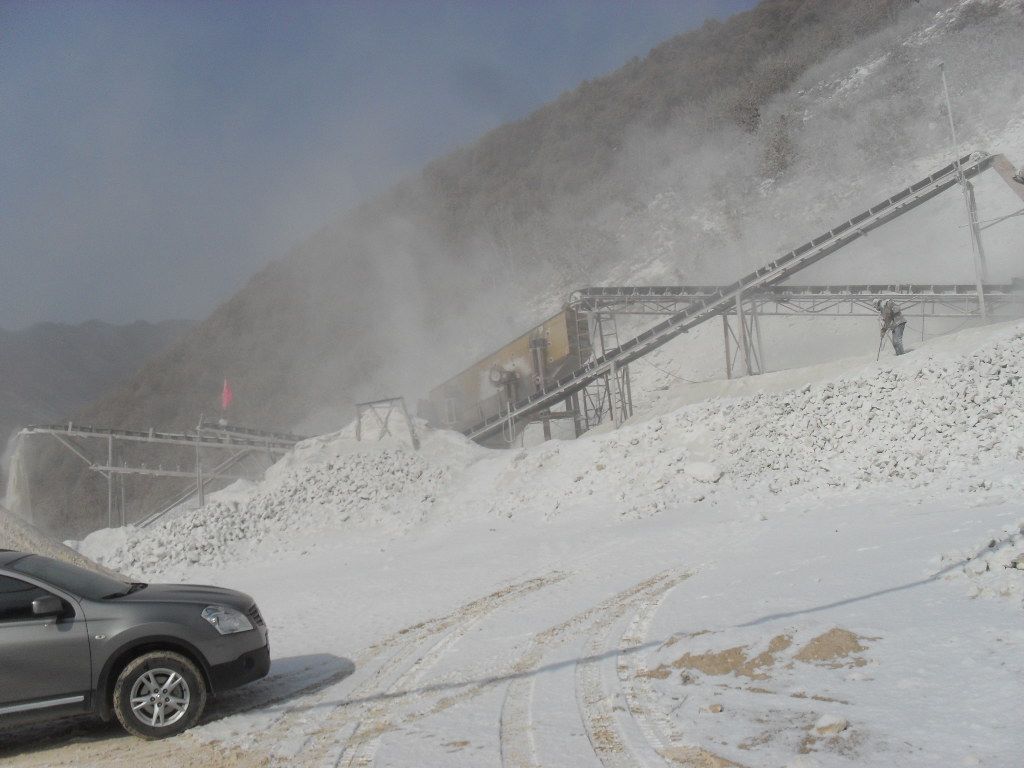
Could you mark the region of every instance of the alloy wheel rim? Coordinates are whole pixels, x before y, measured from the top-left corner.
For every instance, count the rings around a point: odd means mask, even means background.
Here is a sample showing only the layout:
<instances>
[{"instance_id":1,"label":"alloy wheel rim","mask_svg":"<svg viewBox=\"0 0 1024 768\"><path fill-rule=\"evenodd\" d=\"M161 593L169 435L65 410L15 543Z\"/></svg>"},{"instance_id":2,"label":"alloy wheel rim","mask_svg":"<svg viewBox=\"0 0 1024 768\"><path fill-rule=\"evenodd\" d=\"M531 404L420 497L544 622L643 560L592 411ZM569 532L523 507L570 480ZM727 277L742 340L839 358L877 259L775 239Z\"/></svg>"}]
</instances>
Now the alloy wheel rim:
<instances>
[{"instance_id":1,"label":"alloy wheel rim","mask_svg":"<svg viewBox=\"0 0 1024 768\"><path fill-rule=\"evenodd\" d=\"M148 669L136 679L131 689L130 704L134 716L142 723L151 727L161 728L171 726L184 717L189 707L191 697L189 686L181 674L173 670L165 668Z\"/></svg>"}]
</instances>

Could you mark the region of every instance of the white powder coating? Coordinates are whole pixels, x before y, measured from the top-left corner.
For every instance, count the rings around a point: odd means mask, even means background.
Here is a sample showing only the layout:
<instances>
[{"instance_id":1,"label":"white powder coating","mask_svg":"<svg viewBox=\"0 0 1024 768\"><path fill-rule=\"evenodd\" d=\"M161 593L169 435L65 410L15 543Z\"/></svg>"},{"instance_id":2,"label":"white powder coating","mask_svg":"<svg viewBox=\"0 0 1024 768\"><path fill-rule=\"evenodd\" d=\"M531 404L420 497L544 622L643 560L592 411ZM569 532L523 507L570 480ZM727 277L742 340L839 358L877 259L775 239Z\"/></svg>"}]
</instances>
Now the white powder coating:
<instances>
[{"instance_id":1,"label":"white powder coating","mask_svg":"<svg viewBox=\"0 0 1024 768\"><path fill-rule=\"evenodd\" d=\"M503 518L519 515L524 508L543 508L548 518L602 497L617 500L621 516L645 516L677 505L711 500L736 491L757 496L892 485L909 488L936 485L953 490L987 490L995 486L1014 493L1024 487L1024 384L1024 331L1012 323L979 339L976 331L943 340L906 357L872 365L849 363L832 380L810 383L786 391L703 401L575 443L554 442L512 455L489 502L489 510Z\"/></svg>"},{"instance_id":2,"label":"white powder coating","mask_svg":"<svg viewBox=\"0 0 1024 768\"><path fill-rule=\"evenodd\" d=\"M8 549L42 555L90 569L97 569L96 564L78 552L49 537L34 526L15 515L0 505L0 549Z\"/></svg>"},{"instance_id":3,"label":"white powder coating","mask_svg":"<svg viewBox=\"0 0 1024 768\"><path fill-rule=\"evenodd\" d=\"M847 720L841 716L830 714L824 714L816 722L813 730L819 735L832 735L837 734L846 730L848 726Z\"/></svg>"},{"instance_id":4,"label":"white powder coating","mask_svg":"<svg viewBox=\"0 0 1024 768\"><path fill-rule=\"evenodd\" d=\"M683 466L684 472L695 480L705 483L716 483L722 476L722 471L715 465L708 462L690 462Z\"/></svg>"},{"instance_id":5,"label":"white powder coating","mask_svg":"<svg viewBox=\"0 0 1024 768\"><path fill-rule=\"evenodd\" d=\"M111 548L112 534L99 532L83 542L83 550L109 566L133 573L186 565L228 563L249 557L253 546L290 547L299 531L375 526L404 531L428 515L553 518L585 509L596 497L614 500L619 517L637 518L738 493L751 498L857 488L937 486L956 491L1020 490L1024 485L1024 331L1020 325L988 331L980 347L964 354L964 341L953 337L902 359L864 367L855 363L831 380L779 392L704 401L580 441L553 441L535 449L510 452L485 451L452 433L426 431L422 452L400 442L357 443L345 432L304 442L267 472L267 480L248 489L230 489L205 507L144 530L132 530Z\"/></svg>"},{"instance_id":6,"label":"white powder coating","mask_svg":"<svg viewBox=\"0 0 1024 768\"><path fill-rule=\"evenodd\" d=\"M157 567L163 569L184 563L210 565L244 557L248 551L243 545L257 544L273 535L286 538L290 532L353 524L386 524L394 517L407 524L423 514L433 501L435 492L446 484L449 474L447 469L432 463L403 445L350 453L323 463L313 463L277 473L275 480L263 484L248 498L241 501L214 501L203 508L146 529L134 531L121 546L100 560L109 566L131 572Z\"/></svg>"},{"instance_id":7,"label":"white powder coating","mask_svg":"<svg viewBox=\"0 0 1024 768\"><path fill-rule=\"evenodd\" d=\"M742 484L777 492L787 485L805 483L843 487L886 481L914 486L939 482L958 487L988 482L978 467L1003 460L1024 458L1024 334L1018 333L956 360L918 359L916 365L882 368L854 377L845 377L817 386L807 385L794 392L756 396L732 402L714 403L680 412L669 420L674 429L707 431L716 454L727 456L728 475Z\"/></svg>"},{"instance_id":8,"label":"white powder coating","mask_svg":"<svg viewBox=\"0 0 1024 768\"><path fill-rule=\"evenodd\" d=\"M1010 599L1024 607L1024 529L1024 518L1015 523L1002 526L999 530L992 531L986 541L979 542L972 549L945 551L935 564L946 574L946 578L952 581L967 580L969 596L973 597Z\"/></svg>"}]
</instances>

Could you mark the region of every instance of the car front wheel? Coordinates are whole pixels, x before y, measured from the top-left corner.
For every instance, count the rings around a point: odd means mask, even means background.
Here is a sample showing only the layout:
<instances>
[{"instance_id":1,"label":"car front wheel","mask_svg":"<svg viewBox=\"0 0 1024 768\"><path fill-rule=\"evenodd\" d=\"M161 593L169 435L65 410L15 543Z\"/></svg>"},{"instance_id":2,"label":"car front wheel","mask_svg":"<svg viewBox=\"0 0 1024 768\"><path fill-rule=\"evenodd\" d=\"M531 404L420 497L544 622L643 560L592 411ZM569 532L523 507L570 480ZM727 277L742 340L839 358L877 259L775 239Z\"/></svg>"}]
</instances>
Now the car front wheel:
<instances>
[{"instance_id":1,"label":"car front wheel","mask_svg":"<svg viewBox=\"0 0 1024 768\"><path fill-rule=\"evenodd\" d=\"M133 660L122 670L114 686L113 707L118 720L128 732L145 739L161 739L181 733L197 722L205 707L207 696L205 681L195 664L184 656L176 653L158 651L145 654Z\"/></svg>"}]
</instances>

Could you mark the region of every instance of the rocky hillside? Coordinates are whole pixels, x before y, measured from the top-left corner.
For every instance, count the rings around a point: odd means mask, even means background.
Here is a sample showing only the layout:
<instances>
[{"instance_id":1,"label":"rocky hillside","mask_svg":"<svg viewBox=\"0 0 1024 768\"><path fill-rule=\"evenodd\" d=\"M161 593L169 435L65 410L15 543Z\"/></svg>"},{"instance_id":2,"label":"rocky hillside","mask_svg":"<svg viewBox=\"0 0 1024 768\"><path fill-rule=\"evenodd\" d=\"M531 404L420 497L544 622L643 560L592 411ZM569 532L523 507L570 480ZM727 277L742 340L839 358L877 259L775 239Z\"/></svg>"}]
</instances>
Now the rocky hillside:
<instances>
[{"instance_id":1,"label":"rocky hillside","mask_svg":"<svg viewBox=\"0 0 1024 768\"><path fill-rule=\"evenodd\" d=\"M159 354L189 327L183 321L169 321L156 324L141 322L121 326L92 321L77 325L42 323L17 332L0 329L0 434L5 439L15 430L32 423L58 422L71 416L137 371L144 361Z\"/></svg>"},{"instance_id":2,"label":"rocky hillside","mask_svg":"<svg viewBox=\"0 0 1024 768\"><path fill-rule=\"evenodd\" d=\"M152 362L120 392L84 412L89 418L126 423L191 424L198 412L214 401L225 373L235 381L239 421L294 428L321 408L342 406L383 386L412 393L426 381L417 348L429 342L432 356L445 357L426 374L445 375L451 367L447 349L476 348L523 316L522 295L553 279L565 291L591 269L624 256L620 242L594 223L608 204L629 205L618 169L631 136L640 131L687 131L694 111L722 127L735 127L757 140L763 124L762 109L812 65L897 19L908 0L871 0L854 5L838 0L766 0L754 10L670 40L611 75L584 84L520 122L497 129L473 145L429 165L422 174L356 212L346 214L259 275L174 348ZM492 287L508 298L494 311Z\"/></svg>"},{"instance_id":3,"label":"rocky hillside","mask_svg":"<svg viewBox=\"0 0 1024 768\"><path fill-rule=\"evenodd\" d=\"M81 420L111 425L185 427L214 408L224 375L235 383L234 422L315 432L344 424L356 400L401 393L412 397L559 304L573 287L589 282L719 279L812 232L839 213L854 213L883 187L912 178L918 166L946 153L945 117L935 84L934 60L941 53L953 78L954 96L973 122L962 127L964 143L987 138L1019 115L1024 83L1019 71L1019 40L1023 25L1020 0L863 0L765 0L753 10L669 40L605 78L586 83L521 121L495 130L480 141L429 165L421 174L337 220L263 272L175 345L153 359L120 390L78 413ZM33 493L36 520L55 526L89 527L82 514L95 490L68 456L34 456L34 486L44 477L68 479ZM981 102L990 85L1005 97Z\"/></svg>"}]
</instances>

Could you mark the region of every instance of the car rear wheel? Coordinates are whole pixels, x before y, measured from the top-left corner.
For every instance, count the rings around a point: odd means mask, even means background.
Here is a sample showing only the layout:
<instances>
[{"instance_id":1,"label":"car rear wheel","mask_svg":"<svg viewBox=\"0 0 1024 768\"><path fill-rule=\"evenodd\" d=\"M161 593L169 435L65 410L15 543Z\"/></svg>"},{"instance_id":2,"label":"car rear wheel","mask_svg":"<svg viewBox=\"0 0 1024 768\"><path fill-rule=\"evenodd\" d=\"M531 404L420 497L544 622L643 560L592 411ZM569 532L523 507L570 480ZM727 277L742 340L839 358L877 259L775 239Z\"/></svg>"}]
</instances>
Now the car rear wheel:
<instances>
[{"instance_id":1,"label":"car rear wheel","mask_svg":"<svg viewBox=\"0 0 1024 768\"><path fill-rule=\"evenodd\" d=\"M161 739L181 733L196 723L204 710L207 697L205 681L195 664L183 655L172 652L157 651L145 654L131 661L120 673L114 686L113 707L120 724L129 732L144 739Z\"/></svg>"}]
</instances>

